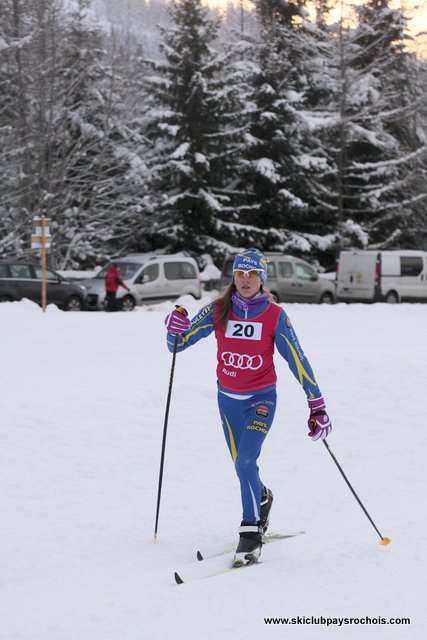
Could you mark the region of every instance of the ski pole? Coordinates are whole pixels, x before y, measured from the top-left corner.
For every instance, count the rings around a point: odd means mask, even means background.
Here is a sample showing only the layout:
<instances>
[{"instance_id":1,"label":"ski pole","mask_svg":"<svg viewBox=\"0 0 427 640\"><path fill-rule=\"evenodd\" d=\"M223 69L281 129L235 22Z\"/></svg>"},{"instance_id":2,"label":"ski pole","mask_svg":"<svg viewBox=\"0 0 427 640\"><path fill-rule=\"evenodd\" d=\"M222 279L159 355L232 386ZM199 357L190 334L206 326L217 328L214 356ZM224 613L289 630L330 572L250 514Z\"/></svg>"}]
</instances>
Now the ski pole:
<instances>
[{"instance_id":1,"label":"ski pole","mask_svg":"<svg viewBox=\"0 0 427 640\"><path fill-rule=\"evenodd\" d=\"M373 521L371 517L356 493L336 458L328 444L324 438L323 443L328 451L339 470L344 479L357 501L365 514L378 534L381 540L380 543L382 545L386 545L390 544L391 540L387 537L383 537L379 530Z\"/></svg>"},{"instance_id":2,"label":"ski pole","mask_svg":"<svg viewBox=\"0 0 427 640\"><path fill-rule=\"evenodd\" d=\"M162 484L164 463L166 442L167 429L171 396L177 349L179 335L175 335L173 349L170 377L168 393L165 413L163 435L162 445L160 466L158 486L157 504L155 526L154 537L154 541L157 542L157 535L159 515L161 495Z\"/></svg>"}]
</instances>

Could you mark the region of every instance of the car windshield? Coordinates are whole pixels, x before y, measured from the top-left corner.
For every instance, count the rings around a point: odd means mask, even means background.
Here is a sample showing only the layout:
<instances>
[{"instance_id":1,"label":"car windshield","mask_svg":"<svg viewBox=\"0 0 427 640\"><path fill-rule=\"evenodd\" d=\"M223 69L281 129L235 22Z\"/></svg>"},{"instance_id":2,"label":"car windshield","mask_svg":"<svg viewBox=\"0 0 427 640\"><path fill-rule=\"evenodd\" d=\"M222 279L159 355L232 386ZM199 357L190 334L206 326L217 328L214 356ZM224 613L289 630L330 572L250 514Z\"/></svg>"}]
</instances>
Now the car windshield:
<instances>
[{"instance_id":1,"label":"car windshield","mask_svg":"<svg viewBox=\"0 0 427 640\"><path fill-rule=\"evenodd\" d=\"M143 263L130 262L126 262L116 261L115 263L118 267L124 280L130 279L142 265ZM112 263L108 263L93 277L99 279L104 279L108 270Z\"/></svg>"}]
</instances>

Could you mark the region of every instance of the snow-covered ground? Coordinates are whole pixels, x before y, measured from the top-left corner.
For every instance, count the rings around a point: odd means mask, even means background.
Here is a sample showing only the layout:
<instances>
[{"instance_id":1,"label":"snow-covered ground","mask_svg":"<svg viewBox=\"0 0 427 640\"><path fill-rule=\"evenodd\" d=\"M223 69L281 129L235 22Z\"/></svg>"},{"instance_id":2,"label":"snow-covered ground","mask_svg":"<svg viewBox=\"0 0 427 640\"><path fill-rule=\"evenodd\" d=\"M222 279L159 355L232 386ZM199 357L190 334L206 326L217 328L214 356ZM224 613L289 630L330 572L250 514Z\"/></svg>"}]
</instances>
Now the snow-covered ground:
<instances>
[{"instance_id":1,"label":"snow-covered ground","mask_svg":"<svg viewBox=\"0 0 427 640\"><path fill-rule=\"evenodd\" d=\"M325 396L334 425L329 444L383 535L391 536L391 546L384 547L344 482L322 442L312 443L306 435L307 410L304 394L282 359L276 357L281 400L273 429L264 446L261 462L262 478L276 493L270 530L278 532L304 530L305 535L264 547L261 565L178 586L172 577L175 569L193 560L197 549L208 551L236 543L241 511L238 486L217 415L215 385L215 342L212 336L177 357L167 444L158 544L153 544L160 453L171 357L165 346L164 316L171 304L141 309L133 313L64 313L50 306L45 314L35 305L27 301L0 305L2 336L0 386L2 394L0 440L0 550L0 639L5 640L229 640L348 638L382 640L425 638L426 621L426 469L427 305L286 305ZM263 618L274 617L305 617L307 623L291 626L266 624ZM363 619L352 624L310 625L311 617ZM411 625L378 623L378 619L410 617ZM196 312L200 303L185 301L191 312Z\"/></svg>"}]
</instances>

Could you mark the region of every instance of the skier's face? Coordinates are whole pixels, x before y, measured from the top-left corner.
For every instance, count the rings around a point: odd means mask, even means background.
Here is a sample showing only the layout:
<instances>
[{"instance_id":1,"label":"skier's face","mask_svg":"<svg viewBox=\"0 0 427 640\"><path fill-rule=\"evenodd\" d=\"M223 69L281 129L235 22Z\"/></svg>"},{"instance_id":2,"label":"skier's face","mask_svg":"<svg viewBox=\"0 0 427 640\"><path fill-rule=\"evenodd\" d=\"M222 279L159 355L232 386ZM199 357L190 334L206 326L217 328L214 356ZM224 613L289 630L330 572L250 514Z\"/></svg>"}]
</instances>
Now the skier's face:
<instances>
[{"instance_id":1,"label":"skier's face","mask_svg":"<svg viewBox=\"0 0 427 640\"><path fill-rule=\"evenodd\" d=\"M234 271L234 282L237 290L239 294L243 297L248 299L252 298L259 293L261 286L261 280L259 276L256 271Z\"/></svg>"}]
</instances>

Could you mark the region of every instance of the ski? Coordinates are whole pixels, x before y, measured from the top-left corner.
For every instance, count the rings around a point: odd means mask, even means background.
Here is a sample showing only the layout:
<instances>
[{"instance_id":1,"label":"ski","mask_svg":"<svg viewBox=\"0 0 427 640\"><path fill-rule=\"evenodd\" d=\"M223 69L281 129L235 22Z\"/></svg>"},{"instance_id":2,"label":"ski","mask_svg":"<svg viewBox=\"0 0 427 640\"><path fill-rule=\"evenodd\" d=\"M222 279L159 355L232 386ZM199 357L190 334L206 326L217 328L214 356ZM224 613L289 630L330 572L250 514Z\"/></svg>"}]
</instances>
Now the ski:
<instances>
[{"instance_id":1,"label":"ski","mask_svg":"<svg viewBox=\"0 0 427 640\"><path fill-rule=\"evenodd\" d=\"M228 549L219 551L213 554L208 557L204 557L198 550L197 555L197 561L191 562L174 573L174 579L177 584L182 584L206 578L213 577L232 572L252 566L256 566L262 564L265 560L261 560L257 563L250 564L239 567L233 567L234 553L234 547ZM294 537L303 534L304 531L282 534L268 534L264 536L264 543L267 544Z\"/></svg>"},{"instance_id":2,"label":"ski","mask_svg":"<svg viewBox=\"0 0 427 640\"><path fill-rule=\"evenodd\" d=\"M304 534L304 531L297 531L299 532L279 533L270 533L264 534L263 539L263 544L268 544L279 540L283 540L289 538ZM211 554L207 556L204 555L198 550L196 554L197 560L202 561L207 557L211 558L227 554L231 552L235 547L229 547L229 548L218 551Z\"/></svg>"},{"instance_id":3,"label":"ski","mask_svg":"<svg viewBox=\"0 0 427 640\"><path fill-rule=\"evenodd\" d=\"M203 579L217 576L238 570L244 567L233 567L234 551L221 555L206 559L202 562L197 562L197 561L190 563L178 571L174 572L174 576L176 584L181 584ZM254 565L244 565L247 566L256 566Z\"/></svg>"}]
</instances>

